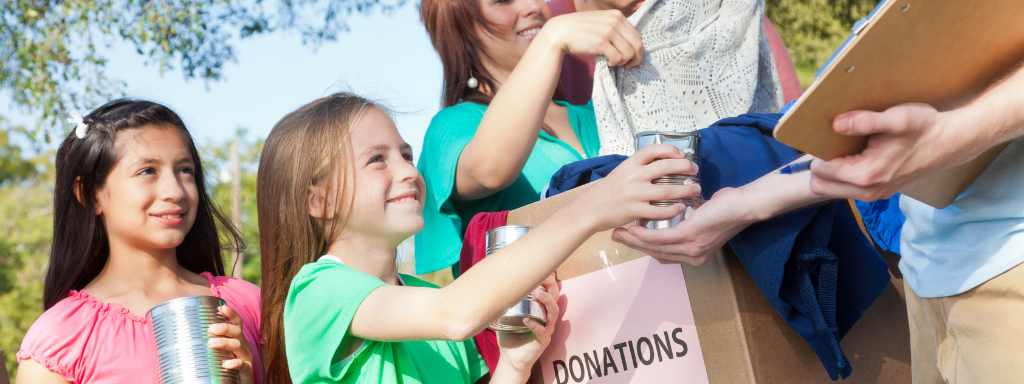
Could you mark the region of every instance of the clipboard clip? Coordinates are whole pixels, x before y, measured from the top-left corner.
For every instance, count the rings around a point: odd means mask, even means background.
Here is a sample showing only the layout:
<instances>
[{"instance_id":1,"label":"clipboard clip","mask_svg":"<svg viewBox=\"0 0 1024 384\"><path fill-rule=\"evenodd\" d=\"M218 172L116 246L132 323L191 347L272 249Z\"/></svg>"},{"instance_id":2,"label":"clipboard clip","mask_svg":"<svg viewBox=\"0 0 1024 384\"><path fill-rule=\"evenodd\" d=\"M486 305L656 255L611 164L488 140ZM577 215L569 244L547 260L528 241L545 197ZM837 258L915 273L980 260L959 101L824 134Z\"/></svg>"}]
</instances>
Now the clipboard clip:
<instances>
[{"instance_id":1,"label":"clipboard clip","mask_svg":"<svg viewBox=\"0 0 1024 384\"><path fill-rule=\"evenodd\" d=\"M847 49L850 44L871 22L874 18L887 4L894 0L882 0L876 6L867 16L855 22L851 29L852 33L848 36L840 46L819 69L815 74L815 81L829 68L830 68L834 60Z\"/></svg>"}]
</instances>

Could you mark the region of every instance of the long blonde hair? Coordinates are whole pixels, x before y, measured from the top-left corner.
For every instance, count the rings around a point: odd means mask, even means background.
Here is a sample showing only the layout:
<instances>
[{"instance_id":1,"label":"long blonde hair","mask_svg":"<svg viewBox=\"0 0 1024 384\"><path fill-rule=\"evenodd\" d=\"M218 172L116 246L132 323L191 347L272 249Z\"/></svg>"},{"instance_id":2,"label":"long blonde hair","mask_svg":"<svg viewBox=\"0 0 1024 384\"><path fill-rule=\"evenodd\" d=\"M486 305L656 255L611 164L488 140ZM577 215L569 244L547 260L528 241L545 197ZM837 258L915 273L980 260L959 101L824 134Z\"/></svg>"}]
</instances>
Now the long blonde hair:
<instances>
[{"instance_id":1,"label":"long blonde hair","mask_svg":"<svg viewBox=\"0 0 1024 384\"><path fill-rule=\"evenodd\" d=\"M351 207L355 185L350 185L352 166L351 132L367 109L371 107L387 112L384 108L362 97L348 93L338 93L314 101L283 117L272 129L262 150L257 181L257 202L261 251L262 293L262 306L261 325L265 343L263 349L267 383L291 383L285 354L283 312L291 281L305 264L314 262L315 258L326 253L330 245L346 224ZM324 221L310 216L307 206L307 192L310 185L320 185L338 193L328 194L334 197L335 216L333 220Z\"/></svg>"}]
</instances>

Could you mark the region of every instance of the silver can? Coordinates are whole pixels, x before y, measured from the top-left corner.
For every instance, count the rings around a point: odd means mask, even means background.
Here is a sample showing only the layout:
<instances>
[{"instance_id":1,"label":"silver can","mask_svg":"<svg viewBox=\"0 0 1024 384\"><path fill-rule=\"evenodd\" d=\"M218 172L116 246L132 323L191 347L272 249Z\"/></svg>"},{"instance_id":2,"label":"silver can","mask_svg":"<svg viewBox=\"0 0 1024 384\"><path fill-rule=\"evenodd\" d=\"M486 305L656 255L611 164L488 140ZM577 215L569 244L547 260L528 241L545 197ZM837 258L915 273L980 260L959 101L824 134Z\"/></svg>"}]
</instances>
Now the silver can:
<instances>
[{"instance_id":1,"label":"silver can","mask_svg":"<svg viewBox=\"0 0 1024 384\"><path fill-rule=\"evenodd\" d=\"M221 298L207 296L192 296L171 300L158 305L147 312L146 318L152 329L157 353L160 382L164 384L194 383L199 384L239 384L238 372L222 367L223 362L233 358L233 354L227 350L209 347L207 343L214 335L209 332L210 325L218 323L229 323L228 319L219 313L218 308L225 303Z\"/></svg>"},{"instance_id":2,"label":"silver can","mask_svg":"<svg viewBox=\"0 0 1024 384\"><path fill-rule=\"evenodd\" d=\"M523 320L529 318L542 325L546 325L546 311L541 303L530 294L525 298L507 311L496 321L489 326L490 329L500 332L515 333L523 333L530 332L529 328L524 325ZM527 233L531 227L510 225L494 228L486 233L486 255L488 256L506 246Z\"/></svg>"},{"instance_id":3,"label":"silver can","mask_svg":"<svg viewBox=\"0 0 1024 384\"><path fill-rule=\"evenodd\" d=\"M646 131L635 134L635 149L638 151L647 146L654 144L669 144L678 148L688 160L699 164L701 159L700 134L695 132ZM642 226L653 229L660 229L672 227L684 220L696 209L702 205L704 201L700 195L690 198L656 201L651 201L650 205L661 206L669 206L683 202L685 209L678 215L666 220L640 219L636 221L636 225ZM700 183L699 175L671 174L651 180L653 184L670 184L687 185Z\"/></svg>"}]
</instances>

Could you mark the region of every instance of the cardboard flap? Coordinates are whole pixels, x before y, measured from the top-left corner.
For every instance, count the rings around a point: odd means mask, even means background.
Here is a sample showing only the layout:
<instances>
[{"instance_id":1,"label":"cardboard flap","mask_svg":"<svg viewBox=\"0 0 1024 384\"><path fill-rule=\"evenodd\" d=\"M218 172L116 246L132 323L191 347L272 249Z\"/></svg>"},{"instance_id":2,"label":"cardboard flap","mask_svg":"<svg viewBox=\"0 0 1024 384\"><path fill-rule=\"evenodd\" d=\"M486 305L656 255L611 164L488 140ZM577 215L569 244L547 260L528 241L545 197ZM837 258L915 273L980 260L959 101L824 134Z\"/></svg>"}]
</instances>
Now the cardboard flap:
<instances>
[{"instance_id":1,"label":"cardboard flap","mask_svg":"<svg viewBox=\"0 0 1024 384\"><path fill-rule=\"evenodd\" d=\"M1024 13L1024 1L1014 0L965 1L959 0L921 0L899 1L890 0L837 57L780 122L774 134L777 139L800 150L826 160L859 153L866 147L867 137L840 136L833 131L832 122L838 114L854 110L883 111L900 103L921 102L932 105L941 111L954 109L974 98L1017 65L1024 56L1024 24L1019 20ZM995 157L996 153L980 157L970 164L931 176L903 193L937 208L943 208L959 195Z\"/></svg>"}]
</instances>

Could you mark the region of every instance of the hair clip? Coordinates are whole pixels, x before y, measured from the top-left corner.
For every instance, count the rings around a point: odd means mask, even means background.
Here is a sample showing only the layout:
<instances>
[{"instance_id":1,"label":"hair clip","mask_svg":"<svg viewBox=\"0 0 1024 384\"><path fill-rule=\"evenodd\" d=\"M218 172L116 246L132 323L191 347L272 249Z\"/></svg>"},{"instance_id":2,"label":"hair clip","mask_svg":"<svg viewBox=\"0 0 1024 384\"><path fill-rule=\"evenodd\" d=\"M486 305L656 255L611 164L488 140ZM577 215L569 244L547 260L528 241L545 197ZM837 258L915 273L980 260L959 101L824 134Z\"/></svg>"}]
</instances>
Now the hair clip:
<instances>
[{"instance_id":1,"label":"hair clip","mask_svg":"<svg viewBox=\"0 0 1024 384\"><path fill-rule=\"evenodd\" d=\"M76 136L80 139L84 138L86 134L88 129L88 125L84 123L84 119L82 115L77 111L69 111L68 114L70 117L65 120L71 124L75 124L75 132Z\"/></svg>"}]
</instances>

